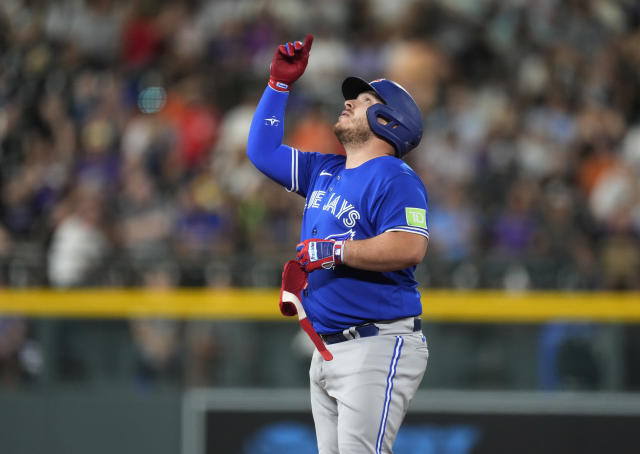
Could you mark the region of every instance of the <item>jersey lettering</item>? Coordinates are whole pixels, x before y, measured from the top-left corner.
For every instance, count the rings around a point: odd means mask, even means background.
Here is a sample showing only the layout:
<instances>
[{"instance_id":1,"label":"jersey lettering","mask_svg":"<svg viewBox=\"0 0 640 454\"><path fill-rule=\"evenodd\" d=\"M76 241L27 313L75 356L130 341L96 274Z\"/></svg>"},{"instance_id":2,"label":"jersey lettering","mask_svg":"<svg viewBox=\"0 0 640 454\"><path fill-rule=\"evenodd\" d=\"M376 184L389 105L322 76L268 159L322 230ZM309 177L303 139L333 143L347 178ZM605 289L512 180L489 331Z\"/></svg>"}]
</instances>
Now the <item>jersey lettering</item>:
<instances>
[{"instance_id":1,"label":"jersey lettering","mask_svg":"<svg viewBox=\"0 0 640 454\"><path fill-rule=\"evenodd\" d=\"M330 212L334 216L343 223L346 227L351 228L355 226L357 220L361 218L360 214L348 200L342 198L342 196L336 193L332 193L326 203L322 206L322 210ZM307 203L304 209L319 208L322 201L327 192L320 190L314 190L311 194Z\"/></svg>"},{"instance_id":2,"label":"jersey lettering","mask_svg":"<svg viewBox=\"0 0 640 454\"><path fill-rule=\"evenodd\" d=\"M341 217L345 212L350 210L354 208L347 200L344 200L341 207L339 212L338 213L337 218L340 219Z\"/></svg>"},{"instance_id":3,"label":"jersey lettering","mask_svg":"<svg viewBox=\"0 0 640 454\"><path fill-rule=\"evenodd\" d=\"M355 226L357 220L360 219L360 214L357 210L353 210L348 213L347 218L343 219L344 226L351 227Z\"/></svg>"},{"instance_id":4,"label":"jersey lettering","mask_svg":"<svg viewBox=\"0 0 640 454\"><path fill-rule=\"evenodd\" d=\"M340 195L334 196L337 194L333 193L335 194L331 194L331 196L328 202L323 206L323 210L326 211L331 211L331 212L335 217L335 212L337 205L338 202L340 198Z\"/></svg>"},{"instance_id":5,"label":"jersey lettering","mask_svg":"<svg viewBox=\"0 0 640 454\"><path fill-rule=\"evenodd\" d=\"M312 193L307 204L308 209L309 208L318 208L321 201L326 193L326 191L318 190L316 190L312 192Z\"/></svg>"}]
</instances>

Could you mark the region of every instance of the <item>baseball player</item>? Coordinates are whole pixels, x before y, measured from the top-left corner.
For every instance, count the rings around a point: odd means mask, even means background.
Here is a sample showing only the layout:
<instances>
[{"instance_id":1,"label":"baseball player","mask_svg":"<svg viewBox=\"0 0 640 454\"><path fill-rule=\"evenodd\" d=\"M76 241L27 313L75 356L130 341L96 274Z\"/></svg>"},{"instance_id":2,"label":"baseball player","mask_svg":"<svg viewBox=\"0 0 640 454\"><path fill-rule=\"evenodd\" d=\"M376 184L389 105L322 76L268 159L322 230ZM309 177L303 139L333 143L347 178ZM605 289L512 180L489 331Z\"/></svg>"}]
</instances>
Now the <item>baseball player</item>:
<instances>
[{"instance_id":1,"label":"baseball player","mask_svg":"<svg viewBox=\"0 0 640 454\"><path fill-rule=\"evenodd\" d=\"M285 107L291 85L304 73L314 37L308 35L305 41L279 45L271 64L269 83L254 114L248 141L247 155L258 169L288 190L306 198L297 260L308 281L299 287L299 295L306 317L330 353L315 350L310 367L310 385L312 410L320 454L391 453L394 440L409 405L423 377L427 364L428 348L421 330L421 301L414 275L415 266L423 260L428 244L427 193L419 177L401 158L419 143L422 135L422 115L412 97L399 85L389 80L380 79L369 82L350 76L342 84L345 106L333 129L346 150L346 156L303 152L282 144Z\"/></svg>"}]
</instances>

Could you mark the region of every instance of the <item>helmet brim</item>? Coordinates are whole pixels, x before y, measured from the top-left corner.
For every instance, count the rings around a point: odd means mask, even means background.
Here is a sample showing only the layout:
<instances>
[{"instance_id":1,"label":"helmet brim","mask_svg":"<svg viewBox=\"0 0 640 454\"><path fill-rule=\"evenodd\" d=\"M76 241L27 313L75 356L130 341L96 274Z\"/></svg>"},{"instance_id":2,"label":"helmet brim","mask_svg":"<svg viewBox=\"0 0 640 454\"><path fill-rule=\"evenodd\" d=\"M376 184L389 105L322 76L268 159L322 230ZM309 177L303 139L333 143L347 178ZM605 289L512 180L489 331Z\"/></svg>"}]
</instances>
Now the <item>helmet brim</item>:
<instances>
[{"instance_id":1,"label":"helmet brim","mask_svg":"<svg viewBox=\"0 0 640 454\"><path fill-rule=\"evenodd\" d=\"M383 99L375 88L370 84L364 80L358 77L351 76L345 79L342 84L342 93L346 101L347 100L352 99L356 99L358 95L366 91L371 91L375 92L377 96Z\"/></svg>"}]
</instances>

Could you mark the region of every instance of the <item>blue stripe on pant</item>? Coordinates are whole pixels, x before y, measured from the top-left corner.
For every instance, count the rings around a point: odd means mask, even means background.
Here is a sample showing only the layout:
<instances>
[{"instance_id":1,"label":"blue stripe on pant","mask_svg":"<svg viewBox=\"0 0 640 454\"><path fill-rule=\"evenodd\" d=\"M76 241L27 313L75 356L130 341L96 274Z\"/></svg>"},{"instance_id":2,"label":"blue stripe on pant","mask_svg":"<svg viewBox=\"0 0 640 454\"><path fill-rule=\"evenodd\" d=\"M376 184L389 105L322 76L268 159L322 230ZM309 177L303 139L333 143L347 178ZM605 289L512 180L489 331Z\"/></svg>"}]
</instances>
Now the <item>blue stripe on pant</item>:
<instances>
[{"instance_id":1,"label":"blue stripe on pant","mask_svg":"<svg viewBox=\"0 0 640 454\"><path fill-rule=\"evenodd\" d=\"M387 385L385 393L385 399L378 434L376 446L376 454L381 454L386 424L390 406L393 388L393 382L396 372L397 363L400 357L404 340L401 336L396 336L396 341L394 349L394 353L389 368L389 372L387 378Z\"/></svg>"}]
</instances>

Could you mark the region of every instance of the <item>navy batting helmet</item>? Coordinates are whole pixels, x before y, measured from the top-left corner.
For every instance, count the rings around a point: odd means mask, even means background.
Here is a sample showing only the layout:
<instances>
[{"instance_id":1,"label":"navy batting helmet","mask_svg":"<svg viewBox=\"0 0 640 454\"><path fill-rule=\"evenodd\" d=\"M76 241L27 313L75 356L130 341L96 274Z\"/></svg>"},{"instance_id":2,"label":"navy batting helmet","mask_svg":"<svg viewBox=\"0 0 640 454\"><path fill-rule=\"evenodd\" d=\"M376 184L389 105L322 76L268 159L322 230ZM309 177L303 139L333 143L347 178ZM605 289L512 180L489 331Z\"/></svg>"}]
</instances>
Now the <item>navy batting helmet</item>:
<instances>
[{"instance_id":1,"label":"navy batting helmet","mask_svg":"<svg viewBox=\"0 0 640 454\"><path fill-rule=\"evenodd\" d=\"M367 117L370 128L376 135L393 145L397 157L401 158L418 145L421 139L423 131L422 115L415 101L405 89L395 82L385 79L377 79L369 83L359 77L347 77L342 84L342 92L345 100L354 99L361 93L365 91L374 91L385 104L374 104L367 109ZM378 118L384 119L386 123L381 123Z\"/></svg>"}]
</instances>

